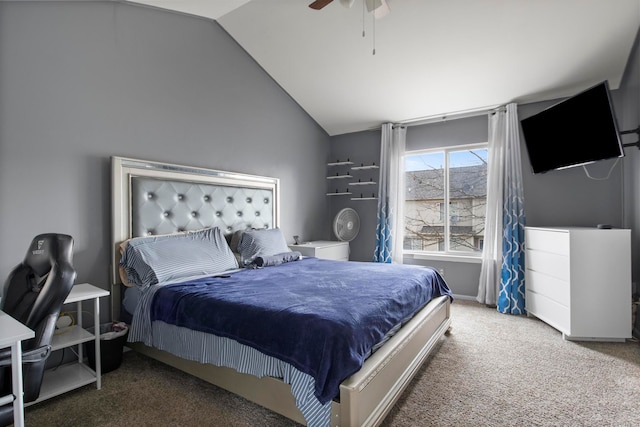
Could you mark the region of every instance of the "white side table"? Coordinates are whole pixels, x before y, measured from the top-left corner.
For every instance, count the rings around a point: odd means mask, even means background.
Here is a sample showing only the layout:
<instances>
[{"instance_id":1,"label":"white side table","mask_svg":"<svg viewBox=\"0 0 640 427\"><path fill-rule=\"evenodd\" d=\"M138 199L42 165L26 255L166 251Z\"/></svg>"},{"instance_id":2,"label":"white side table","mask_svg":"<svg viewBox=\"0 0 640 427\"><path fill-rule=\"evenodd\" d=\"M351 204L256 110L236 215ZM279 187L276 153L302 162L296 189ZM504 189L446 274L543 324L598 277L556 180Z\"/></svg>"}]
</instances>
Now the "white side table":
<instances>
[{"instance_id":1,"label":"white side table","mask_svg":"<svg viewBox=\"0 0 640 427\"><path fill-rule=\"evenodd\" d=\"M335 260L348 261L349 257L349 242L341 241L312 241L297 245L289 245L289 248L293 251L298 251L304 256L314 257Z\"/></svg>"},{"instance_id":2,"label":"white side table","mask_svg":"<svg viewBox=\"0 0 640 427\"><path fill-rule=\"evenodd\" d=\"M5 348L11 345L12 375L12 388L13 395L0 396L0 406L13 402L14 423L15 427L24 427L24 402L23 389L22 366L22 356L21 341L32 338L36 335L33 331L4 312L0 311L0 348Z\"/></svg>"},{"instance_id":3,"label":"white side table","mask_svg":"<svg viewBox=\"0 0 640 427\"><path fill-rule=\"evenodd\" d=\"M74 285L64 304L76 303L77 311L77 323L64 332L54 336L52 342L52 351L60 350L68 347L77 346L77 352L78 356L75 362L62 365L55 369L50 369L45 371L39 398L34 402L28 403L27 406L50 398L91 383L96 383L96 388L101 389L100 335L100 323L99 298L110 295L108 291L87 283ZM82 302L93 299L93 320L94 334L85 329L82 323ZM91 369L84 361L83 343L94 341L95 349L95 370Z\"/></svg>"}]
</instances>

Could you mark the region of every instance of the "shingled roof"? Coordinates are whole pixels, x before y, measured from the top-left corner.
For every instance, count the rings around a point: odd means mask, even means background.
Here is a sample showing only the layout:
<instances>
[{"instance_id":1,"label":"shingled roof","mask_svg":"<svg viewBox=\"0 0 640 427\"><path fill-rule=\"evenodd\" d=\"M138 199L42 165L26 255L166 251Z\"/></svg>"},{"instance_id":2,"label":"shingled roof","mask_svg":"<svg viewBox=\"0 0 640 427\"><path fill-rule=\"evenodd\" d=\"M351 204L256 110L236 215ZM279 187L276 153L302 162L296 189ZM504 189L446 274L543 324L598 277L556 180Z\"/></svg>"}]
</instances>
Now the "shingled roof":
<instances>
[{"instance_id":1,"label":"shingled roof","mask_svg":"<svg viewBox=\"0 0 640 427\"><path fill-rule=\"evenodd\" d=\"M486 179L487 169L487 165L477 165L473 166L459 167L450 169L450 194L449 198L456 199L486 197L487 185ZM412 171L406 172L405 179L405 200L427 200L434 199L439 200L443 199L443 187L431 185L435 182L444 184L444 169L436 169L434 170Z\"/></svg>"}]
</instances>

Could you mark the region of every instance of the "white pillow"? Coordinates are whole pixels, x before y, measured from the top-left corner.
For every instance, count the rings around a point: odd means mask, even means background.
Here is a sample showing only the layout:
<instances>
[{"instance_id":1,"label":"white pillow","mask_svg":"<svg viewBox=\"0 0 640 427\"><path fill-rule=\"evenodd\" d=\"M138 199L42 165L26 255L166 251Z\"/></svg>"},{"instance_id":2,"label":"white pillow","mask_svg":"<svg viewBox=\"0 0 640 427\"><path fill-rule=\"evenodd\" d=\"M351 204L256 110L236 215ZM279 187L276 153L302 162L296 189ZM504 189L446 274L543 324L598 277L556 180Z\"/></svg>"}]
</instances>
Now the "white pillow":
<instances>
[{"instance_id":1,"label":"white pillow","mask_svg":"<svg viewBox=\"0 0 640 427\"><path fill-rule=\"evenodd\" d=\"M245 266L250 265L257 256L269 256L279 254L286 252L290 252L283 234L279 228L271 228L273 229L250 230L246 231L242 234L242 238L238 246L238 251L241 256L241 263Z\"/></svg>"},{"instance_id":2,"label":"white pillow","mask_svg":"<svg viewBox=\"0 0 640 427\"><path fill-rule=\"evenodd\" d=\"M128 281L143 287L160 283L175 281L181 278L203 275L211 275L238 267L237 261L220 229L216 227L193 232L172 234L171 235L142 237L129 240L119 264L126 270Z\"/></svg>"}]
</instances>

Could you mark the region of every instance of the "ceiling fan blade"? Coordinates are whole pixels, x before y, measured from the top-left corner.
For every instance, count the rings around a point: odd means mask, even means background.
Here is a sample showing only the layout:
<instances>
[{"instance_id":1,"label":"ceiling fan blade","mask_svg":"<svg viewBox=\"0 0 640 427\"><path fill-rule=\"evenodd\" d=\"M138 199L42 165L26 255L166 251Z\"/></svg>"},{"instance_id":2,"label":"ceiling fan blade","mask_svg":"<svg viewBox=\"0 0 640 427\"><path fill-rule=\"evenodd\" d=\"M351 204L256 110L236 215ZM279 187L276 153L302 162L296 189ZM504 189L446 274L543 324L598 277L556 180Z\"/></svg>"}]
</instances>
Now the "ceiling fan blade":
<instances>
[{"instance_id":1,"label":"ceiling fan blade","mask_svg":"<svg viewBox=\"0 0 640 427\"><path fill-rule=\"evenodd\" d=\"M334 0L317 0L315 1L309 5L309 7L315 10L319 10L323 8L327 5L333 1Z\"/></svg>"}]
</instances>

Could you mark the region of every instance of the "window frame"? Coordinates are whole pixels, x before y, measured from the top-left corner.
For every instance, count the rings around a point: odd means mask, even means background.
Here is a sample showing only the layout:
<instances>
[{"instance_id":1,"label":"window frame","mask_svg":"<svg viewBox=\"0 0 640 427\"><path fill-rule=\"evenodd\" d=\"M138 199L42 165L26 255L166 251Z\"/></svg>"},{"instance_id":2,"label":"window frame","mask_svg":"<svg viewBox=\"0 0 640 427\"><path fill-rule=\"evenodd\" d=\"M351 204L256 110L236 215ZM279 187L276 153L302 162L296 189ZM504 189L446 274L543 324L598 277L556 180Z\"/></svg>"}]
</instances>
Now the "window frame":
<instances>
[{"instance_id":1,"label":"window frame","mask_svg":"<svg viewBox=\"0 0 640 427\"><path fill-rule=\"evenodd\" d=\"M443 167L445 170L444 179L445 191L443 203L444 205L444 221L445 251L439 251L420 250L410 249L404 249L403 254L416 259L436 260L445 261L458 261L476 263L481 263L483 254L484 247L478 252L451 251L449 247L450 243L451 212L450 208L449 169L449 156L451 152L462 151L468 151L476 149L486 149L488 153L490 149L487 141L482 143L464 144L413 150L405 152L401 159L403 167L403 173L406 174L404 167L407 157L415 155L438 153L444 153L444 163ZM406 206L406 198L403 194L403 206ZM405 234L404 225L402 230L404 242ZM488 154L487 162L490 157Z\"/></svg>"}]
</instances>

